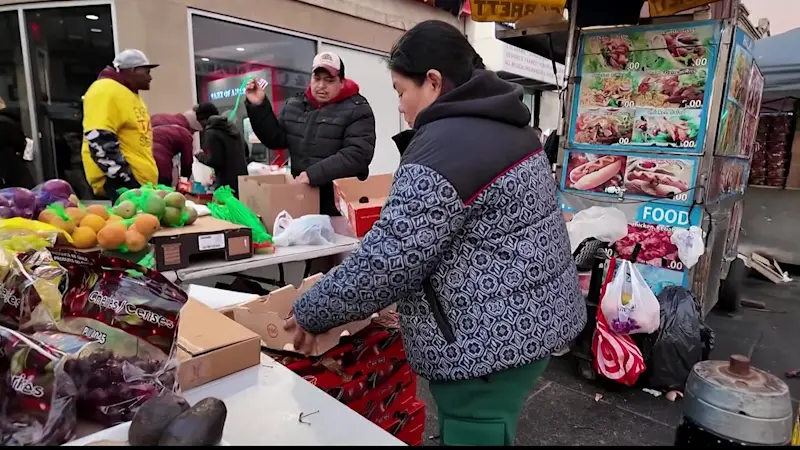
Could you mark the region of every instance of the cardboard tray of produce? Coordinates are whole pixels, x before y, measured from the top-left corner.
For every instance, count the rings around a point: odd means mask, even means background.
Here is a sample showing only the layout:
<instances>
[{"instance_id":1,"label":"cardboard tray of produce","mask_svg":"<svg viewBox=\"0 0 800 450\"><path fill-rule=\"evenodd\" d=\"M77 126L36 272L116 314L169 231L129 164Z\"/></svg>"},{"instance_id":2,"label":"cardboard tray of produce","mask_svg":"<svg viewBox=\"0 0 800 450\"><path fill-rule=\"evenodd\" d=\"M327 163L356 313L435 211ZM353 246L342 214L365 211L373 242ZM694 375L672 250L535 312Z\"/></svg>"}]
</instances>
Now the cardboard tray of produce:
<instances>
[{"instance_id":1,"label":"cardboard tray of produce","mask_svg":"<svg viewBox=\"0 0 800 450\"><path fill-rule=\"evenodd\" d=\"M115 426L67 443L61 446L127 446L128 432L131 422L125 422ZM231 446L226 441L222 440L217 446Z\"/></svg>"}]
</instances>

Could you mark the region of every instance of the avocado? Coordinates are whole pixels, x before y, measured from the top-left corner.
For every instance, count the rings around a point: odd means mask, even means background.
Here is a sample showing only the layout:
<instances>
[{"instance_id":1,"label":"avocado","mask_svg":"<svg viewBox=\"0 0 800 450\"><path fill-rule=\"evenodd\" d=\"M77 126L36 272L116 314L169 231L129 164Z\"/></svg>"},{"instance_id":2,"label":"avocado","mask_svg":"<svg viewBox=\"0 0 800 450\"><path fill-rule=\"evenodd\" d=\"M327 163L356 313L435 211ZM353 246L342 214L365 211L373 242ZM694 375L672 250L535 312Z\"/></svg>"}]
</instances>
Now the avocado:
<instances>
[{"instance_id":1,"label":"avocado","mask_svg":"<svg viewBox=\"0 0 800 450\"><path fill-rule=\"evenodd\" d=\"M131 423L128 434L128 440L131 446L153 446L158 444L159 440L167 427L174 419L191 408L184 398L176 394L169 392L161 396L147 401L137 411Z\"/></svg>"},{"instance_id":2,"label":"avocado","mask_svg":"<svg viewBox=\"0 0 800 450\"><path fill-rule=\"evenodd\" d=\"M202 400L170 422L161 436L157 446L215 446L221 441L227 414L226 406L221 400L210 397Z\"/></svg>"}]
</instances>

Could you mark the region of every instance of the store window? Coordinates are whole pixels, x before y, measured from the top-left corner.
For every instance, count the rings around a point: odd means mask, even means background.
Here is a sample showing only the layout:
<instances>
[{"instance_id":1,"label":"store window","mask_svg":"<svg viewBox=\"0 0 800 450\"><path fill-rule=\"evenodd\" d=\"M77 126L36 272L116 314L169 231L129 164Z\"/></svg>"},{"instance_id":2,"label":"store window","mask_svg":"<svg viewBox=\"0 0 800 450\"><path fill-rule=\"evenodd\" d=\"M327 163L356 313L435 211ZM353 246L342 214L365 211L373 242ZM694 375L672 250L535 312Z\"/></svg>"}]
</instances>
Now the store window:
<instances>
[{"instance_id":1,"label":"store window","mask_svg":"<svg viewBox=\"0 0 800 450\"><path fill-rule=\"evenodd\" d=\"M310 67L316 52L316 41L249 26L233 23L194 14L192 20L197 96L199 102L210 102L215 104L224 116L234 110L242 83L247 77L263 78L268 82L267 95L276 113L280 111L286 99L304 91L310 80ZM250 131L245 109L241 106L237 109L236 124L243 130L251 150L252 158L259 161L271 161L285 159L284 149L266 149Z\"/></svg>"},{"instance_id":2,"label":"store window","mask_svg":"<svg viewBox=\"0 0 800 450\"><path fill-rule=\"evenodd\" d=\"M64 7L26 10L24 13L34 97L33 105L35 109L40 140L41 164L45 178L62 178L70 182L81 198L91 198L92 194L86 182L80 155L82 139L82 97L103 68L112 62L115 54L111 8L108 4L94 6Z\"/></svg>"},{"instance_id":3,"label":"store window","mask_svg":"<svg viewBox=\"0 0 800 450\"><path fill-rule=\"evenodd\" d=\"M32 136L32 130L30 120L30 103L27 98L27 87L25 79L19 23L17 10L0 12L0 116L5 116L5 120L10 120L19 123L27 136ZM29 164L25 169L29 171L29 176L24 178L34 179L36 173L35 164ZM1 135L0 142L5 138Z\"/></svg>"}]
</instances>

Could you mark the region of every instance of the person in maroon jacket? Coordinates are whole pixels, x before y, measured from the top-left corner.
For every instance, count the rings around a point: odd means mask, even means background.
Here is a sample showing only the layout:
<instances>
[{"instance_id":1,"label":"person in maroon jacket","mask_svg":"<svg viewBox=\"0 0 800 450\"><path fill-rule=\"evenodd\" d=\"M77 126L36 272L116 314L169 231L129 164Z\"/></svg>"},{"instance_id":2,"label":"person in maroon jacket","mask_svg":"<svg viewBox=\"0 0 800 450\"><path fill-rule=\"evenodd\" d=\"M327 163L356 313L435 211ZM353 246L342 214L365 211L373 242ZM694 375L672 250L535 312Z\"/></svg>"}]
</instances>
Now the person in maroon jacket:
<instances>
[{"instance_id":1,"label":"person in maroon jacket","mask_svg":"<svg viewBox=\"0 0 800 450\"><path fill-rule=\"evenodd\" d=\"M174 156L181 154L180 177L190 178L192 174L193 155L194 151L193 142L193 134L203 129L197 120L193 109L183 113L175 114L168 114L164 113L151 116L151 122L153 129L153 154L159 171L159 183L168 186L174 186L173 174L172 169Z\"/></svg>"}]
</instances>

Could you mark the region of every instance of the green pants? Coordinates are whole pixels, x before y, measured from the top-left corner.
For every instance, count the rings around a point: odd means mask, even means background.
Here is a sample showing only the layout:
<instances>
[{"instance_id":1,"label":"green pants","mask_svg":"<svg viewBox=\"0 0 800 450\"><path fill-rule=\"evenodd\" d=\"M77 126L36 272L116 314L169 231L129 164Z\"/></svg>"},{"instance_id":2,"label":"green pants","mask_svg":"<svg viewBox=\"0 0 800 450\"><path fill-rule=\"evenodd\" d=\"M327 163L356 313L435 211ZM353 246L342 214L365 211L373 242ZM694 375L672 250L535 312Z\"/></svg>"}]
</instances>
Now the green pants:
<instances>
[{"instance_id":1,"label":"green pants","mask_svg":"<svg viewBox=\"0 0 800 450\"><path fill-rule=\"evenodd\" d=\"M549 361L549 357L527 365L492 374L484 378L456 381L430 381L430 390L437 405L441 446L512 446L514 442L520 414L528 397L546 368Z\"/></svg>"}]
</instances>

